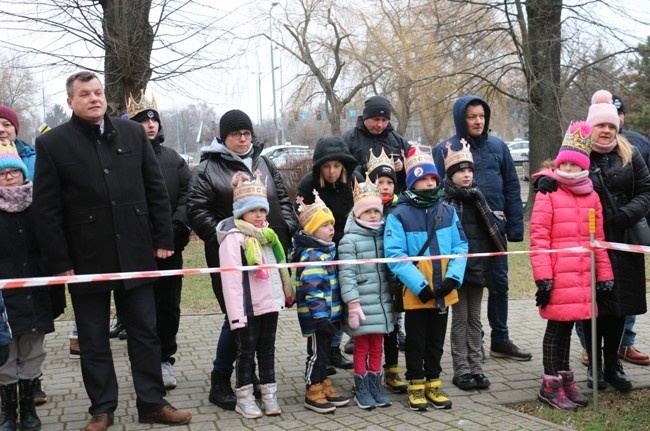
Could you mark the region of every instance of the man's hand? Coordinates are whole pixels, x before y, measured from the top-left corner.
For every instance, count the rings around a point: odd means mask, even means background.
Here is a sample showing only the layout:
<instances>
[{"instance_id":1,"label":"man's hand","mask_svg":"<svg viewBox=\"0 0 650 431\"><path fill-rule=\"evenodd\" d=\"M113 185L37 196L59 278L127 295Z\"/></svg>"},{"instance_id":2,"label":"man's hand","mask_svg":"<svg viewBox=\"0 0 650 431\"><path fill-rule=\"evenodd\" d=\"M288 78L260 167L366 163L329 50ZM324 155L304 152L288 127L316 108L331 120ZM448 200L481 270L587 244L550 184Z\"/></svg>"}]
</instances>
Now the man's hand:
<instances>
[{"instance_id":1,"label":"man's hand","mask_svg":"<svg viewBox=\"0 0 650 431\"><path fill-rule=\"evenodd\" d=\"M172 250L159 249L155 249L154 252L156 258L161 259L165 259L171 257L174 253L174 251Z\"/></svg>"}]
</instances>

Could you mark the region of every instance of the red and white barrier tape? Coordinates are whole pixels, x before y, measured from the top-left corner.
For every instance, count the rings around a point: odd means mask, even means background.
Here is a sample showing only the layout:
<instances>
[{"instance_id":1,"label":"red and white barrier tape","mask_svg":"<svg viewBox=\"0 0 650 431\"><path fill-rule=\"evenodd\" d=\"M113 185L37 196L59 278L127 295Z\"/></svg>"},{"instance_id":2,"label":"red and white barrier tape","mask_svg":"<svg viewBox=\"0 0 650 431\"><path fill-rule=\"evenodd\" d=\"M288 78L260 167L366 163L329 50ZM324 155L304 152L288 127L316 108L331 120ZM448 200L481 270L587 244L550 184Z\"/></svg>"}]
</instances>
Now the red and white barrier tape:
<instances>
[{"instance_id":1,"label":"red and white barrier tape","mask_svg":"<svg viewBox=\"0 0 650 431\"><path fill-rule=\"evenodd\" d=\"M309 262L274 264L266 264L251 266L240 266L213 268L195 268L171 270L140 271L130 272L60 276L0 279L0 289L4 289L50 285L57 285L69 283L80 283L110 281L143 278L154 278L166 276L216 273L238 271L251 271L262 269L294 268L314 266L349 265L387 263L407 262L429 260L451 259L461 257L490 257L508 255L539 253L560 253L573 252L577 253L590 252L590 248L580 247L573 247L559 250L521 251L446 255L391 258L381 258L346 260L339 260L327 262Z\"/></svg>"},{"instance_id":2,"label":"red and white barrier tape","mask_svg":"<svg viewBox=\"0 0 650 431\"><path fill-rule=\"evenodd\" d=\"M602 248L622 251L647 254L650 253L650 246L645 246L623 243L603 241L597 241L595 240L591 243L594 248Z\"/></svg>"}]
</instances>

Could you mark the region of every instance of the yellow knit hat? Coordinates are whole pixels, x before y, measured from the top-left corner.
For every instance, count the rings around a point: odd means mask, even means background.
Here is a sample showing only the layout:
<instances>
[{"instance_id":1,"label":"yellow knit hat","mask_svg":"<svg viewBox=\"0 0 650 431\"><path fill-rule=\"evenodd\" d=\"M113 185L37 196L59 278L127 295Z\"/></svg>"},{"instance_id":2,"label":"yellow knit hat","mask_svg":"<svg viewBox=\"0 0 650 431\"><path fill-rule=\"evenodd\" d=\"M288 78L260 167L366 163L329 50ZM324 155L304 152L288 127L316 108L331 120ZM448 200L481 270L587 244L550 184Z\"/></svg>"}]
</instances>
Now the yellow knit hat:
<instances>
[{"instance_id":1,"label":"yellow knit hat","mask_svg":"<svg viewBox=\"0 0 650 431\"><path fill-rule=\"evenodd\" d=\"M298 205L298 218L301 225L306 232L313 235L321 226L328 222L334 223L335 221L333 214L331 211L320 198L318 192L313 190L315 200L313 204L309 205L305 203L303 197L300 196L296 198Z\"/></svg>"}]
</instances>

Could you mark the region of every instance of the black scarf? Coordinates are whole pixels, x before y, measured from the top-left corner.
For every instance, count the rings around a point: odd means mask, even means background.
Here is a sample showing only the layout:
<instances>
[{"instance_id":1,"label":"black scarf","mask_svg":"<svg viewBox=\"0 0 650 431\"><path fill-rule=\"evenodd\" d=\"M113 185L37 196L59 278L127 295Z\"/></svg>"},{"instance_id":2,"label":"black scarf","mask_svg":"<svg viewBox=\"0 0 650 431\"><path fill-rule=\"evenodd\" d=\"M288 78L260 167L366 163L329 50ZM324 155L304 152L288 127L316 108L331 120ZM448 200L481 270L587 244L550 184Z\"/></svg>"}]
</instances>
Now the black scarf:
<instances>
[{"instance_id":1,"label":"black scarf","mask_svg":"<svg viewBox=\"0 0 650 431\"><path fill-rule=\"evenodd\" d=\"M462 219L462 207L463 201L472 201L476 204L488 230L489 235L498 251L505 252L507 248L506 243L496 224L495 217L488 205L484 196L474 182L467 188L460 187L454 184L449 177L444 179L444 190L446 194L450 199L450 203L456 208L460 208L459 215Z\"/></svg>"}]
</instances>

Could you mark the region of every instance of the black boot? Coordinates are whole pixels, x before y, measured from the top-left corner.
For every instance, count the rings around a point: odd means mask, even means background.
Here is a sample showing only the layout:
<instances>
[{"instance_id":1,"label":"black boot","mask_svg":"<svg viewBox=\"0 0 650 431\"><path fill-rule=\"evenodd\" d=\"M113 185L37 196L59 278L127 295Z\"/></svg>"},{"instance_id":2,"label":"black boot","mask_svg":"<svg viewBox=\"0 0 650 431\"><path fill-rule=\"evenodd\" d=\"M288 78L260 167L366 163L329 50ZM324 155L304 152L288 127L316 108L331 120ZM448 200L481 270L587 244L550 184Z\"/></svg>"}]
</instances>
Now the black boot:
<instances>
[{"instance_id":1,"label":"black boot","mask_svg":"<svg viewBox=\"0 0 650 431\"><path fill-rule=\"evenodd\" d=\"M234 411L236 406L237 399L231 387L229 374L221 373L215 373L214 370L211 374L211 385L209 397L209 401L214 404L225 410L229 410Z\"/></svg>"},{"instance_id":2,"label":"black boot","mask_svg":"<svg viewBox=\"0 0 650 431\"><path fill-rule=\"evenodd\" d=\"M353 364L341 351L338 347L332 347L330 355L330 364L337 368L348 370L353 369Z\"/></svg>"},{"instance_id":3,"label":"black boot","mask_svg":"<svg viewBox=\"0 0 650 431\"><path fill-rule=\"evenodd\" d=\"M17 393L17 384L15 383L8 385L0 386L0 400L1 404L0 421L0 431L16 431L17 427L16 423L17 419L17 410L18 406Z\"/></svg>"},{"instance_id":4,"label":"black boot","mask_svg":"<svg viewBox=\"0 0 650 431\"><path fill-rule=\"evenodd\" d=\"M612 385L616 389L620 391L628 391L632 389L632 383L630 379L624 372L620 361L616 361L613 365L608 365L605 369L604 373L604 377L605 381Z\"/></svg>"},{"instance_id":5,"label":"black boot","mask_svg":"<svg viewBox=\"0 0 650 431\"><path fill-rule=\"evenodd\" d=\"M119 315L115 315L114 320L114 324L112 328L110 329L109 334L109 338L117 338L119 335L125 328L124 324L122 323L120 318Z\"/></svg>"},{"instance_id":6,"label":"black boot","mask_svg":"<svg viewBox=\"0 0 650 431\"><path fill-rule=\"evenodd\" d=\"M18 384L19 386L19 392L20 398L19 402L20 408L20 423L23 431L36 431L41 429L41 422L36 413L33 394L35 385L38 383L38 378L31 380L19 380Z\"/></svg>"}]
</instances>

